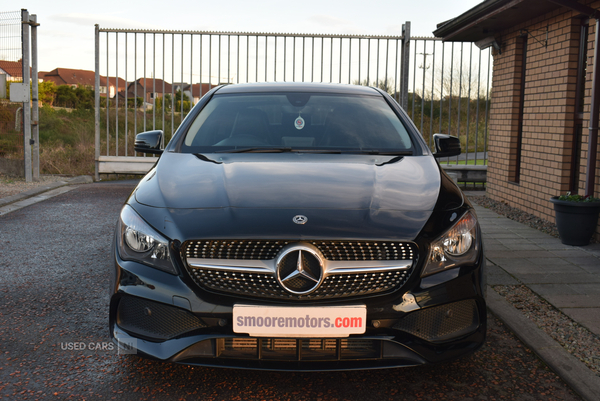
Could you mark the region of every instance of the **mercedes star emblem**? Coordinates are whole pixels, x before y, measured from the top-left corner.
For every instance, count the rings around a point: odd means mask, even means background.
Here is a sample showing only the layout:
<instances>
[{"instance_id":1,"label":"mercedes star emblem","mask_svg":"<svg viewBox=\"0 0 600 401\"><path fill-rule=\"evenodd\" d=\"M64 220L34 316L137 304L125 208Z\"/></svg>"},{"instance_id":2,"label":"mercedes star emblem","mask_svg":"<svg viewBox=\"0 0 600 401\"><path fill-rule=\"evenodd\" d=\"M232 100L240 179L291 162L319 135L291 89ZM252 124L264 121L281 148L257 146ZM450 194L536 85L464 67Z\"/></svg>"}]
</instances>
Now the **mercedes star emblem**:
<instances>
[{"instance_id":1,"label":"mercedes star emblem","mask_svg":"<svg viewBox=\"0 0 600 401\"><path fill-rule=\"evenodd\" d=\"M299 295L307 294L315 290L321 283L323 276L323 263L319 254L308 246L297 245L291 247L283 252L277 259L277 280L284 289L292 294Z\"/></svg>"},{"instance_id":2,"label":"mercedes star emblem","mask_svg":"<svg viewBox=\"0 0 600 401\"><path fill-rule=\"evenodd\" d=\"M296 215L295 217L294 215L293 221L294 223L302 225L306 223L307 223L308 219L306 216L302 215Z\"/></svg>"}]
</instances>

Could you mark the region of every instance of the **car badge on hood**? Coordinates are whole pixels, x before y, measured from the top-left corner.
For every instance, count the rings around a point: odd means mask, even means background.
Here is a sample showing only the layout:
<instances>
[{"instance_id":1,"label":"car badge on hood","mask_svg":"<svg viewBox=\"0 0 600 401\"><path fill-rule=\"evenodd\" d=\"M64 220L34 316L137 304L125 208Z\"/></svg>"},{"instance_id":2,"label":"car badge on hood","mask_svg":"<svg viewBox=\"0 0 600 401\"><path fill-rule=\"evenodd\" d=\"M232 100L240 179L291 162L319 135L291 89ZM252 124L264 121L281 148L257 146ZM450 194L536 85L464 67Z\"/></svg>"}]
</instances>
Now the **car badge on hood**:
<instances>
[{"instance_id":1,"label":"car badge on hood","mask_svg":"<svg viewBox=\"0 0 600 401\"><path fill-rule=\"evenodd\" d=\"M297 224L302 225L306 223L307 223L308 219L306 216L302 215L297 215L293 217L293 222Z\"/></svg>"}]
</instances>

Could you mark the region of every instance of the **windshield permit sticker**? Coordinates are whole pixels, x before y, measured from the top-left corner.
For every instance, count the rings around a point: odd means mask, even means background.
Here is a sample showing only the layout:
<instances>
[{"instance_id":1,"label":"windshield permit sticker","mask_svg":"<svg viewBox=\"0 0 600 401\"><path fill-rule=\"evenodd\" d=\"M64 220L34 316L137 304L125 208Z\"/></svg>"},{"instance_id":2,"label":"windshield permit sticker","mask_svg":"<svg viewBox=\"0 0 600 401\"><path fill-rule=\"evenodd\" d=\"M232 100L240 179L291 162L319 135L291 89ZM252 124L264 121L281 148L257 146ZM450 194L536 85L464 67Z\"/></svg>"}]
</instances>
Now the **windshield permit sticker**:
<instances>
[{"instance_id":1,"label":"windshield permit sticker","mask_svg":"<svg viewBox=\"0 0 600 401\"><path fill-rule=\"evenodd\" d=\"M305 120L299 115L295 120L294 124L296 129L300 130L304 128L305 124Z\"/></svg>"}]
</instances>

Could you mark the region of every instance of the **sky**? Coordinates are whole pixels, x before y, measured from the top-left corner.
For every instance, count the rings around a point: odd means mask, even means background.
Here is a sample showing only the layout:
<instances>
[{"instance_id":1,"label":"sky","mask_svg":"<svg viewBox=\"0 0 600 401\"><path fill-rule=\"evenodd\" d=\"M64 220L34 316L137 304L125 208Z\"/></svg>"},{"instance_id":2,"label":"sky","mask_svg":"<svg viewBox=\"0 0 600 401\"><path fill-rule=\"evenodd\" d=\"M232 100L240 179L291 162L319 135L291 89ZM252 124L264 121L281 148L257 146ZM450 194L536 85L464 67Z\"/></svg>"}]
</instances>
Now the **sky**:
<instances>
[{"instance_id":1,"label":"sky","mask_svg":"<svg viewBox=\"0 0 600 401\"><path fill-rule=\"evenodd\" d=\"M186 1L180 2L148 0L144 1L128 1L106 0L98 2L63 0L32 0L13 3L13 8L5 1L0 12L17 11L23 8L38 16L39 71L49 71L58 67L94 70L94 23L103 28L134 28L203 31L267 32L288 33L401 35L403 22L410 21L412 36L431 36L438 23L454 18L478 4L481 0L395 0L304 0L300 2L275 0L264 0Z\"/></svg>"}]
</instances>

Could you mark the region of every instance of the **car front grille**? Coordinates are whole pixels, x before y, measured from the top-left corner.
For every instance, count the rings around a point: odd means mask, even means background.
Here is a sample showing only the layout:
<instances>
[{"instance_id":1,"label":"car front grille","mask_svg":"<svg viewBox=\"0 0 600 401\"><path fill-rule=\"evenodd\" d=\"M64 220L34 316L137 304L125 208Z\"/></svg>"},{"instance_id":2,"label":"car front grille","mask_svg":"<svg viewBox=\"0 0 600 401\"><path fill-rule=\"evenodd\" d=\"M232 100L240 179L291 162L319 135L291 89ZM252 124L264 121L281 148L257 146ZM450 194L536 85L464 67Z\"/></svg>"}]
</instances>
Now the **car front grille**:
<instances>
[{"instance_id":1,"label":"car front grille","mask_svg":"<svg viewBox=\"0 0 600 401\"><path fill-rule=\"evenodd\" d=\"M201 241L190 241L185 245L184 253L187 258L234 259L268 260L275 258L282 248L295 241L284 240L280 241L256 240L203 240ZM410 260L414 259L414 245L400 242L352 241L307 241L318 248L325 258L329 260Z\"/></svg>"},{"instance_id":2,"label":"car front grille","mask_svg":"<svg viewBox=\"0 0 600 401\"><path fill-rule=\"evenodd\" d=\"M408 275L408 271L395 271L353 275L349 274L332 276L327 277L322 284L315 292L304 295L298 295L290 294L283 290L273 275L210 270L192 269L192 276L197 283L211 289L231 293L270 298L315 300L328 298L361 296L388 291L400 286L406 279Z\"/></svg>"},{"instance_id":3,"label":"car front grille","mask_svg":"<svg viewBox=\"0 0 600 401\"><path fill-rule=\"evenodd\" d=\"M232 260L231 266L236 266L235 260L260 260L273 262L284 247L294 243L294 241L216 240L188 241L183 247L182 255L186 261L185 266L192 279L201 287L213 291L252 297L297 300L315 300L337 298L358 297L390 292L402 286L409 277L413 269L412 264L409 268L373 269L366 268L356 272L348 271L327 275L317 289L307 294L294 294L284 290L278 281L274 271L259 271L249 268L238 267L234 269L205 267L197 269L186 262L192 258L208 262L215 260L223 261ZM369 262L380 261L404 261L413 262L416 254L415 244L398 242L334 241L306 241L320 252L327 261Z\"/></svg>"}]
</instances>

